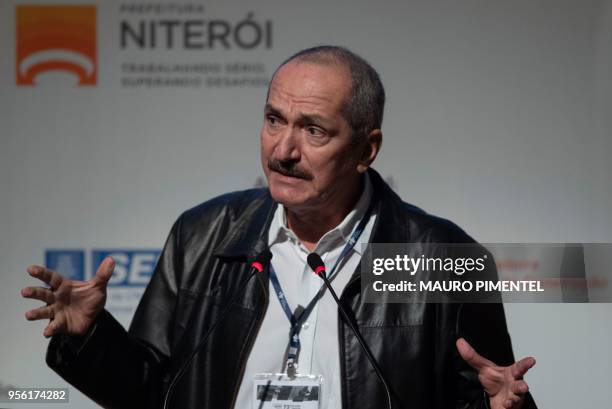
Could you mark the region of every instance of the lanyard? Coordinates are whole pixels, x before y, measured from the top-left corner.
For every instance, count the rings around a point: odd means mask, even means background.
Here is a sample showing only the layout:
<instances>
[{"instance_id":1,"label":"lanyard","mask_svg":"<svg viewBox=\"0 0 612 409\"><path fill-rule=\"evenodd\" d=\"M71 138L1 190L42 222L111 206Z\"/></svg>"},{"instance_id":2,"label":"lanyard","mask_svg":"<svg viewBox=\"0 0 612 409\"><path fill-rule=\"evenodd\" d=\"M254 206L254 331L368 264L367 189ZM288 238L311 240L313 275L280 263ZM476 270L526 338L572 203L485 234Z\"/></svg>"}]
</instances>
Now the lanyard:
<instances>
[{"instance_id":1,"label":"lanyard","mask_svg":"<svg viewBox=\"0 0 612 409\"><path fill-rule=\"evenodd\" d=\"M317 302L323 294L325 287L323 286L313 298L306 308L297 316L292 312L272 264L270 262L269 271L269 277L279 301L291 325L289 349L287 356L287 371L290 376L294 376L297 369L296 362L300 347L299 333L302 323L310 314ZM330 279L333 278L337 268L348 254L354 247L365 228L370 217L373 207L373 200L371 200L369 207L353 233L344 247L332 268L329 275Z\"/></svg>"}]
</instances>

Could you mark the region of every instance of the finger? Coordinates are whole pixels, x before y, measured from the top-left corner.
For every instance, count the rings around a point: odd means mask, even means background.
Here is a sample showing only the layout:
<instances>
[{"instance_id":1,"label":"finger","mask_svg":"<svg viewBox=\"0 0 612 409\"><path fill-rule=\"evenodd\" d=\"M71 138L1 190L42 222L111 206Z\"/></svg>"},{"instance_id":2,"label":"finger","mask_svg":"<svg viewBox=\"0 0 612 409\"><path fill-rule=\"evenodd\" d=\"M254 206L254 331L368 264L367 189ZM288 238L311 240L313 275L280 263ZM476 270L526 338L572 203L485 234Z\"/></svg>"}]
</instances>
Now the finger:
<instances>
[{"instance_id":1,"label":"finger","mask_svg":"<svg viewBox=\"0 0 612 409\"><path fill-rule=\"evenodd\" d=\"M54 295L52 291L46 288L40 287L27 287L21 290L21 295L25 298L36 299L44 302L48 304L54 303L55 299Z\"/></svg>"},{"instance_id":2,"label":"finger","mask_svg":"<svg viewBox=\"0 0 612 409\"><path fill-rule=\"evenodd\" d=\"M114 259L110 257L106 257L100 264L96 273L94 277L94 281L98 284L106 284L111 277L115 267L115 263Z\"/></svg>"},{"instance_id":3,"label":"finger","mask_svg":"<svg viewBox=\"0 0 612 409\"><path fill-rule=\"evenodd\" d=\"M59 318L52 321L47 325L43 331L43 335L47 338L65 331L65 322L63 318L59 317L57 317Z\"/></svg>"},{"instance_id":4,"label":"finger","mask_svg":"<svg viewBox=\"0 0 612 409\"><path fill-rule=\"evenodd\" d=\"M516 406L523 400L522 397L516 395L512 395L505 401L504 406L507 408L512 408Z\"/></svg>"},{"instance_id":5,"label":"finger","mask_svg":"<svg viewBox=\"0 0 612 409\"><path fill-rule=\"evenodd\" d=\"M513 394L518 395L523 395L529 391L529 387L527 383L525 381L522 380L515 382L512 384L510 389Z\"/></svg>"},{"instance_id":6,"label":"finger","mask_svg":"<svg viewBox=\"0 0 612 409\"><path fill-rule=\"evenodd\" d=\"M53 319L53 308L50 306L45 306L30 310L25 313L26 319L32 321L32 320L49 319Z\"/></svg>"},{"instance_id":7,"label":"finger","mask_svg":"<svg viewBox=\"0 0 612 409\"><path fill-rule=\"evenodd\" d=\"M487 366L482 368L479 372L478 376L484 381L498 383L502 383L504 379L504 375L502 371L501 371L495 366Z\"/></svg>"},{"instance_id":8,"label":"finger","mask_svg":"<svg viewBox=\"0 0 612 409\"><path fill-rule=\"evenodd\" d=\"M462 358L471 366L478 371L485 367L490 366L497 366L492 362L478 354L464 338L459 338L456 342L457 348Z\"/></svg>"},{"instance_id":9,"label":"finger","mask_svg":"<svg viewBox=\"0 0 612 409\"><path fill-rule=\"evenodd\" d=\"M512 376L516 379L522 379L522 378L528 370L534 366L536 362L535 358L531 357L526 357L515 363L511 366L511 372Z\"/></svg>"},{"instance_id":10,"label":"finger","mask_svg":"<svg viewBox=\"0 0 612 409\"><path fill-rule=\"evenodd\" d=\"M44 267L40 266L33 265L28 267L27 270L30 275L41 280L49 285L53 289L57 289L63 280L62 276L55 272Z\"/></svg>"}]
</instances>

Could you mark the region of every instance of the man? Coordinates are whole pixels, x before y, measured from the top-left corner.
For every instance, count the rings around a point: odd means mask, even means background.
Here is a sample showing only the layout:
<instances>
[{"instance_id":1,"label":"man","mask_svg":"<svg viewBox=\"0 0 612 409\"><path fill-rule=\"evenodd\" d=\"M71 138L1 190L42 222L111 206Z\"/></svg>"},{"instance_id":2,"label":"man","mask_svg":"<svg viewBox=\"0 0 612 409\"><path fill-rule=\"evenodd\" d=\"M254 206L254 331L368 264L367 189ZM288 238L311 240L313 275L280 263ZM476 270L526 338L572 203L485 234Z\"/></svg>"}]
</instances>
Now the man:
<instances>
[{"instance_id":1,"label":"man","mask_svg":"<svg viewBox=\"0 0 612 409\"><path fill-rule=\"evenodd\" d=\"M372 351L391 390L394 408L535 408L522 377L535 362L531 357L514 363L502 307L497 304L365 304L361 298L359 280L360 245L349 246L351 237L360 242L474 242L460 229L448 221L430 216L402 201L370 167L381 147L384 91L377 73L364 60L344 48L325 46L301 51L282 64L274 75L269 88L261 134L261 161L270 187L223 195L186 212L174 224L152 279L140 303L128 333L103 309L108 281L115 265L111 259L104 259L93 279L86 282L70 281L42 267L32 266L27 272L49 284L51 289L27 287L21 295L45 301L48 305L25 313L28 319L51 319L43 335L52 336L46 362L67 380L104 407L161 407L167 387L249 273L249 260L268 247L273 255L271 267L251 280L177 382L170 406L184 408L251 408L254 380L260 373L286 371L295 363L298 372L323 376L320 408L386 408L386 395L356 339L338 316L336 304L305 265L306 255L314 250L331 266L339 260L332 283ZM504 367L481 357L462 337L468 338L478 351ZM293 350L293 337L297 336L300 345ZM284 300L292 307L287 313Z\"/></svg>"}]
</instances>

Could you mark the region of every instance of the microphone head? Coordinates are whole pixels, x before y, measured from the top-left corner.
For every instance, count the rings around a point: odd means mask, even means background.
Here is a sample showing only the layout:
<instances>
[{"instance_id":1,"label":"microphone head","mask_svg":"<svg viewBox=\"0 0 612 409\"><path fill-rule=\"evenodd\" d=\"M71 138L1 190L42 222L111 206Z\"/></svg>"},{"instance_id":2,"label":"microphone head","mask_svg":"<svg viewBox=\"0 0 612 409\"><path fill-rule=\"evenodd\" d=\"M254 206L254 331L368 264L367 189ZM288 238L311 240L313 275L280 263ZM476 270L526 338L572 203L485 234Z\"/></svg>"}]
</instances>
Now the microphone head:
<instances>
[{"instance_id":1,"label":"microphone head","mask_svg":"<svg viewBox=\"0 0 612 409\"><path fill-rule=\"evenodd\" d=\"M324 274L325 272L325 265L321 258L318 254L313 252L314 253L310 253L307 257L307 261L311 269L318 275Z\"/></svg>"},{"instance_id":2,"label":"microphone head","mask_svg":"<svg viewBox=\"0 0 612 409\"><path fill-rule=\"evenodd\" d=\"M261 273L270 261L272 257L272 254L269 249L265 249L257 255L251 265L252 267L256 269Z\"/></svg>"}]
</instances>

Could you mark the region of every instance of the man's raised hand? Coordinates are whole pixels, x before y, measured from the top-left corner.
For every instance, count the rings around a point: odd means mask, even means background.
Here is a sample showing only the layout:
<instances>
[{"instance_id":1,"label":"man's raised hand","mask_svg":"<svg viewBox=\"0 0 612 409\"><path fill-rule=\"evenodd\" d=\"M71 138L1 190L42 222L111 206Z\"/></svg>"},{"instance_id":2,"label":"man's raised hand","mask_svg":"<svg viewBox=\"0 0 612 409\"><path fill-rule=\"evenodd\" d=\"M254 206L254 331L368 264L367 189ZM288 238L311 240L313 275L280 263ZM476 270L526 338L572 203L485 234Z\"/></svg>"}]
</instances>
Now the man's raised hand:
<instances>
[{"instance_id":1,"label":"man's raised hand","mask_svg":"<svg viewBox=\"0 0 612 409\"><path fill-rule=\"evenodd\" d=\"M461 338L456 341L457 348L462 358L477 371L479 380L490 398L490 403L491 409L518 409L522 407L524 399L524 395L528 392L529 388L523 377L528 370L535 365L535 359L531 357L524 358L509 366L504 367L500 366L478 354L469 344L465 339Z\"/></svg>"},{"instance_id":2,"label":"man's raised hand","mask_svg":"<svg viewBox=\"0 0 612 409\"><path fill-rule=\"evenodd\" d=\"M57 334L64 333L70 335L84 335L92 324L99 313L103 310L106 300L106 288L115 266L114 260L107 256L100 264L94 277L86 281L79 281L67 279L55 272L40 266L30 266L27 270L30 275L46 283L50 287L26 287L21 290L21 295L25 298L30 298L42 301L47 305L25 312L26 319L31 320L50 319L42 334L47 338Z\"/></svg>"}]
</instances>

